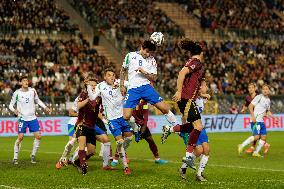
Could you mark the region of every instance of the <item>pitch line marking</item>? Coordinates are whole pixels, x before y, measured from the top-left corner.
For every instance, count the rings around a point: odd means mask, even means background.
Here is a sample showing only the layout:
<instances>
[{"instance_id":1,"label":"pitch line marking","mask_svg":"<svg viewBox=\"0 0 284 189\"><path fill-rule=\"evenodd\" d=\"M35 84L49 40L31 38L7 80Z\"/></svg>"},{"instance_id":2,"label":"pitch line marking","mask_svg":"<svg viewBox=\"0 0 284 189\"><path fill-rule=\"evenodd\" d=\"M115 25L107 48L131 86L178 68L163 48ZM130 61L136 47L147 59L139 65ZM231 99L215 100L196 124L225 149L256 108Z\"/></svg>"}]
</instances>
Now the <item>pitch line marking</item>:
<instances>
[{"instance_id":1,"label":"pitch line marking","mask_svg":"<svg viewBox=\"0 0 284 189\"><path fill-rule=\"evenodd\" d=\"M6 185L0 185L0 189L2 186L3 188L14 189L22 189L24 188L20 188Z\"/></svg>"},{"instance_id":2,"label":"pitch line marking","mask_svg":"<svg viewBox=\"0 0 284 189\"><path fill-rule=\"evenodd\" d=\"M254 170L268 171L275 172L284 172L284 170L276 169L272 169L252 167L238 166L230 165L214 164L208 164L209 167L216 167L233 168L241 169ZM36 153L53 154L57 154L61 155L63 153L49 151L43 152L45 151L40 151ZM139 160L153 162L155 161L152 159L142 159L134 158L130 158L130 160ZM181 164L183 162L175 161L169 161L169 163ZM26 152L30 152L30 150L22 150L20 151ZM9 151L8 149L7 151Z\"/></svg>"}]
</instances>

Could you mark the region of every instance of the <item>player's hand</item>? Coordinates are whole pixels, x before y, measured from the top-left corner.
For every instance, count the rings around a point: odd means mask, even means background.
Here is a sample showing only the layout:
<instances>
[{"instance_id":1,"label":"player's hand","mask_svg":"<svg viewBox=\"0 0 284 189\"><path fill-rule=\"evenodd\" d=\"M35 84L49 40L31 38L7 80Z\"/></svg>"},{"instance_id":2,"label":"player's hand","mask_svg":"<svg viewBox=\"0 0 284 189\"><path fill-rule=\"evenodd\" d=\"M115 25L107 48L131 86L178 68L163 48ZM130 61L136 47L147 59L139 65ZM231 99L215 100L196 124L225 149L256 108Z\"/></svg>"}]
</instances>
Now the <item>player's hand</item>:
<instances>
[{"instance_id":1,"label":"player's hand","mask_svg":"<svg viewBox=\"0 0 284 189\"><path fill-rule=\"evenodd\" d=\"M141 67L140 67L134 71L139 72L143 74L147 74L147 72Z\"/></svg>"},{"instance_id":2,"label":"player's hand","mask_svg":"<svg viewBox=\"0 0 284 189\"><path fill-rule=\"evenodd\" d=\"M120 86L120 91L123 97L124 96L126 95L126 87L124 86Z\"/></svg>"},{"instance_id":3,"label":"player's hand","mask_svg":"<svg viewBox=\"0 0 284 189\"><path fill-rule=\"evenodd\" d=\"M46 107L45 110L46 112L51 113L52 111L50 108Z\"/></svg>"},{"instance_id":4,"label":"player's hand","mask_svg":"<svg viewBox=\"0 0 284 189\"><path fill-rule=\"evenodd\" d=\"M18 110L15 110L14 113L17 117L19 113Z\"/></svg>"},{"instance_id":5,"label":"player's hand","mask_svg":"<svg viewBox=\"0 0 284 189\"><path fill-rule=\"evenodd\" d=\"M177 91L173 97L172 100L176 102L180 101L181 99L181 92Z\"/></svg>"},{"instance_id":6,"label":"player's hand","mask_svg":"<svg viewBox=\"0 0 284 189\"><path fill-rule=\"evenodd\" d=\"M203 94L203 97L207 99L208 101L211 97L211 95L210 94Z\"/></svg>"},{"instance_id":7,"label":"player's hand","mask_svg":"<svg viewBox=\"0 0 284 189\"><path fill-rule=\"evenodd\" d=\"M252 122L255 123L256 123L256 120L255 116L252 116Z\"/></svg>"}]
</instances>

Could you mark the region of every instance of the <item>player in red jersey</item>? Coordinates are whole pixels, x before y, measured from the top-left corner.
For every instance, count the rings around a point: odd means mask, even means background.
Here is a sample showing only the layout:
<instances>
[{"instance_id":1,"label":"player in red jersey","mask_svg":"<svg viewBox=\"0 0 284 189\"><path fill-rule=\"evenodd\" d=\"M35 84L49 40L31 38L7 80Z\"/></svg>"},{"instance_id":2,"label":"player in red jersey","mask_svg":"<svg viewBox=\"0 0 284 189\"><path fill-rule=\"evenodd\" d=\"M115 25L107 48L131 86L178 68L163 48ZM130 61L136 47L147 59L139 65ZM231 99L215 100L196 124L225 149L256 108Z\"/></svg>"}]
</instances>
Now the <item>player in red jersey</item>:
<instances>
[{"instance_id":1,"label":"player in red jersey","mask_svg":"<svg viewBox=\"0 0 284 189\"><path fill-rule=\"evenodd\" d=\"M183 160L187 165L193 169L196 169L194 163L193 152L195 147L201 131L203 128L200 114L196 105L195 100L197 97L204 71L202 62L203 60L203 50L201 45L188 39L185 39L180 42L180 47L188 53L191 58L187 61L185 65L179 73L177 81L177 91L173 97L174 101L178 102L179 108L183 116L187 118L187 122L192 123L194 129L190 134L190 138L188 142L186 154L186 158ZM177 125L173 127L168 126L164 126L163 129L162 143L167 139L168 135L172 132L179 132L190 126L190 124L183 124L181 125Z\"/></svg>"},{"instance_id":2,"label":"player in red jersey","mask_svg":"<svg viewBox=\"0 0 284 189\"><path fill-rule=\"evenodd\" d=\"M245 103L242 108L241 113L245 113L247 110L249 105L254 98L254 97L258 95L257 92L257 88L255 83L250 83L248 86L248 90L249 94L247 95L245 99ZM254 149L255 149L256 143L258 141L254 141L250 147L246 150L246 153L253 153ZM270 146L270 144L266 143L265 142L264 149L264 154L267 154Z\"/></svg>"},{"instance_id":3,"label":"player in red jersey","mask_svg":"<svg viewBox=\"0 0 284 189\"><path fill-rule=\"evenodd\" d=\"M157 146L148 127L147 126L149 113L148 104L144 100L140 100L140 102L133 111L132 115L135 119L135 123L140 127L139 132L140 139L145 139L149 145L149 147L153 154L155 159L155 163L158 164L164 164L168 163L168 161L161 159L159 155ZM138 142L139 142L139 140L135 141Z\"/></svg>"},{"instance_id":4,"label":"player in red jersey","mask_svg":"<svg viewBox=\"0 0 284 189\"><path fill-rule=\"evenodd\" d=\"M100 110L101 102L101 98L99 97L92 101L89 100L87 91L85 90L80 93L78 103L78 119L75 126L76 128L75 134L79 144L79 151L78 153L79 157L74 163L79 169L82 173L84 176L87 172L87 162L86 162L90 157L94 155L95 149L96 140L95 133L95 124L98 118L98 115ZM85 85L90 85L95 89L97 82L96 78L92 75L90 75L86 77L85 81ZM87 147L87 152L85 151L85 147Z\"/></svg>"}]
</instances>

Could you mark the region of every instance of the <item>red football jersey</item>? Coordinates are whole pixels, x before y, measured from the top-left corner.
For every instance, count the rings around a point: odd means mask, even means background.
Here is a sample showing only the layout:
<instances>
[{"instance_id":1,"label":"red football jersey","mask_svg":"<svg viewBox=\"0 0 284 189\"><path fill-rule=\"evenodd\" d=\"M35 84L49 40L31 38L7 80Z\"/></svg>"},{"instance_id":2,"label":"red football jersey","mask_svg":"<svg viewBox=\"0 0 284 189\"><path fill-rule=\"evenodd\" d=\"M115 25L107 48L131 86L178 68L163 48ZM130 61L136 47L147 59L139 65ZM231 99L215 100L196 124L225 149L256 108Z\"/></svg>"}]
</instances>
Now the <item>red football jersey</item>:
<instances>
[{"instance_id":1,"label":"red football jersey","mask_svg":"<svg viewBox=\"0 0 284 189\"><path fill-rule=\"evenodd\" d=\"M99 112L100 112L101 101L101 97L97 97L95 100L91 101L88 102L85 106L80 109L79 108L78 119L75 125L82 124L87 127L92 128L96 127L95 126L96 120L97 122ZM84 91L80 93L79 98L79 102L83 101L88 98L88 93Z\"/></svg>"},{"instance_id":2,"label":"red football jersey","mask_svg":"<svg viewBox=\"0 0 284 189\"><path fill-rule=\"evenodd\" d=\"M199 59L189 59L185 66L186 67L188 67L191 71L190 73L186 75L183 84L181 97L185 99L188 99L195 100L198 94L203 74L203 66Z\"/></svg>"}]
</instances>

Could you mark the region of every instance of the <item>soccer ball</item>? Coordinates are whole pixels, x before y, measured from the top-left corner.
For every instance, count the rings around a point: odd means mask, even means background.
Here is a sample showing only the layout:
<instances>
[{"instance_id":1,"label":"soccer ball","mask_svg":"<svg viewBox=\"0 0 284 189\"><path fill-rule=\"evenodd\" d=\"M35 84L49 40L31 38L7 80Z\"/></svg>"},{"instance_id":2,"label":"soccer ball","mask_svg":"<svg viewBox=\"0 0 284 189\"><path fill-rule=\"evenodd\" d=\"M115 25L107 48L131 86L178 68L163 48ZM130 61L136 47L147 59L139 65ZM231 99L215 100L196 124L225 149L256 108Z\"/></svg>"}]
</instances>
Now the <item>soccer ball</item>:
<instances>
[{"instance_id":1,"label":"soccer ball","mask_svg":"<svg viewBox=\"0 0 284 189\"><path fill-rule=\"evenodd\" d=\"M155 32L150 36L150 40L154 42L157 46L161 46L164 41L164 35L160 32Z\"/></svg>"}]
</instances>

